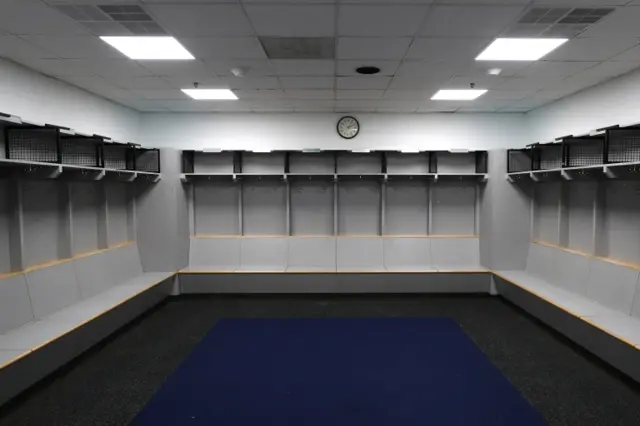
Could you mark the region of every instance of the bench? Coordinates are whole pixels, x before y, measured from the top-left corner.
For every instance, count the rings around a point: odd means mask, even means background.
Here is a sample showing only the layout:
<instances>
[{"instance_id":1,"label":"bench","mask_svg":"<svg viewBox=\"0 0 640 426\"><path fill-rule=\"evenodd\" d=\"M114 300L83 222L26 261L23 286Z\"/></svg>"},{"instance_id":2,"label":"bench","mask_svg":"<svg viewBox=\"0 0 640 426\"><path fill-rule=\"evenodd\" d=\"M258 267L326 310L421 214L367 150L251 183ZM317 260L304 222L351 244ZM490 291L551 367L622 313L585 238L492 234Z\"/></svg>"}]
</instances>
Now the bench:
<instances>
[{"instance_id":1,"label":"bench","mask_svg":"<svg viewBox=\"0 0 640 426\"><path fill-rule=\"evenodd\" d=\"M4 403L85 351L168 296L172 290L174 273L143 273L136 243L131 243L114 248L93 252L45 265L29 268L24 271L0 276L0 404Z\"/></svg>"},{"instance_id":2,"label":"bench","mask_svg":"<svg viewBox=\"0 0 640 426\"><path fill-rule=\"evenodd\" d=\"M640 294L640 272L636 267L540 243L534 243L530 245L525 271L494 271L495 281L498 293L530 313L636 380L640 381Z\"/></svg>"}]
</instances>

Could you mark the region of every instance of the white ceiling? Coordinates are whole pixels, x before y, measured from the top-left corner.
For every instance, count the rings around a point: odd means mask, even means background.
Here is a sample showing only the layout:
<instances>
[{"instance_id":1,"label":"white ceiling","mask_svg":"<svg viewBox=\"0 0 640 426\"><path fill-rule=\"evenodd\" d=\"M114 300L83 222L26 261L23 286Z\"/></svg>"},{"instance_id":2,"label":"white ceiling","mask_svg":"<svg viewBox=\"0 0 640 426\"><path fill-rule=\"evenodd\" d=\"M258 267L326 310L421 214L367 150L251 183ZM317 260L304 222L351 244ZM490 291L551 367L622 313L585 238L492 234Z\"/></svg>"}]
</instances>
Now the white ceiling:
<instances>
[{"instance_id":1,"label":"white ceiling","mask_svg":"<svg viewBox=\"0 0 640 426\"><path fill-rule=\"evenodd\" d=\"M528 111L593 85L640 67L640 0L395 0L68 0L0 0L0 55L140 111L197 112L201 111L310 112L521 112ZM188 62L138 61L128 60L89 31L50 6L57 4L139 4L169 33L175 36L198 60ZM538 63L505 63L475 62L474 58L497 36L504 35L531 5L580 7L615 6L615 12L587 29ZM336 37L336 60L268 60L257 36L292 37ZM435 102L428 99L439 88L468 88L471 82L491 92L473 102ZM200 82L200 87L233 89L240 101L194 102L178 89L191 87L193 82ZM374 65L382 68L378 76L358 76L353 69L361 65ZM247 70L245 77L234 77L230 70L239 66ZM503 68L501 76L487 76L486 69L495 67Z\"/></svg>"}]
</instances>

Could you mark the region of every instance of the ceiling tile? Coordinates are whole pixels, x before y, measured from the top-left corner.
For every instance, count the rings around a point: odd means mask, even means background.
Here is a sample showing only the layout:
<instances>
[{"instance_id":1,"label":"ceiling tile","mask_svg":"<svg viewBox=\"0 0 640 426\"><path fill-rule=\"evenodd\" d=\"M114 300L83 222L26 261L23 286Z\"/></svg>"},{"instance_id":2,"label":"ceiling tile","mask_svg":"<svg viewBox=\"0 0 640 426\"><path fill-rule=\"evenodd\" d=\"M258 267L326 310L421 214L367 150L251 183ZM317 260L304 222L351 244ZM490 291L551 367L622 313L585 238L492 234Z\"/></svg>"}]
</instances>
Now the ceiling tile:
<instances>
[{"instance_id":1,"label":"ceiling tile","mask_svg":"<svg viewBox=\"0 0 640 426\"><path fill-rule=\"evenodd\" d=\"M125 100L121 102L137 111L144 112L170 112L170 110L162 105L161 101L141 100Z\"/></svg>"},{"instance_id":2,"label":"ceiling tile","mask_svg":"<svg viewBox=\"0 0 640 426\"><path fill-rule=\"evenodd\" d=\"M121 90L121 89L101 77L86 77L82 78L70 77L65 77L64 81L73 85L92 92L97 91Z\"/></svg>"},{"instance_id":3,"label":"ceiling tile","mask_svg":"<svg viewBox=\"0 0 640 426\"><path fill-rule=\"evenodd\" d=\"M124 59L125 57L122 53L117 50L93 35L81 36L66 36L38 35L36 36L22 36L23 39L45 50L58 57L65 59Z\"/></svg>"},{"instance_id":4,"label":"ceiling tile","mask_svg":"<svg viewBox=\"0 0 640 426\"><path fill-rule=\"evenodd\" d=\"M391 77L363 76L357 77L337 77L337 89L352 89L356 90L379 89L383 90L387 88L391 80Z\"/></svg>"},{"instance_id":5,"label":"ceiling tile","mask_svg":"<svg viewBox=\"0 0 640 426\"><path fill-rule=\"evenodd\" d=\"M339 60L337 66L337 76L356 76L361 75L356 72L356 68L363 66L377 66L381 71L375 76L393 76L400 65L400 61L376 60Z\"/></svg>"},{"instance_id":6,"label":"ceiling tile","mask_svg":"<svg viewBox=\"0 0 640 426\"><path fill-rule=\"evenodd\" d=\"M474 60L480 53L492 40L488 38L416 38L410 48L406 57L408 59L417 59L434 62L448 62L467 63L471 60Z\"/></svg>"},{"instance_id":7,"label":"ceiling tile","mask_svg":"<svg viewBox=\"0 0 640 426\"><path fill-rule=\"evenodd\" d=\"M605 61L638 44L638 40L634 38L577 38L569 41L543 58L546 60L551 61Z\"/></svg>"},{"instance_id":8,"label":"ceiling tile","mask_svg":"<svg viewBox=\"0 0 640 426\"><path fill-rule=\"evenodd\" d=\"M363 99L378 100L382 99L385 91L383 90L337 90L336 95L337 99Z\"/></svg>"},{"instance_id":9,"label":"ceiling tile","mask_svg":"<svg viewBox=\"0 0 640 426\"><path fill-rule=\"evenodd\" d=\"M422 28L421 35L433 37L495 37L523 11L524 6L484 6L434 6L430 11L426 21Z\"/></svg>"},{"instance_id":10,"label":"ceiling tile","mask_svg":"<svg viewBox=\"0 0 640 426\"><path fill-rule=\"evenodd\" d=\"M501 90L537 90L542 89L552 84L562 81L562 77L550 76L543 77L513 77L506 79L506 81L497 88Z\"/></svg>"},{"instance_id":11,"label":"ceiling tile","mask_svg":"<svg viewBox=\"0 0 640 426\"><path fill-rule=\"evenodd\" d=\"M633 62L640 61L640 45L627 50L620 54L610 59L609 61L618 62Z\"/></svg>"},{"instance_id":12,"label":"ceiling tile","mask_svg":"<svg viewBox=\"0 0 640 426\"><path fill-rule=\"evenodd\" d=\"M430 80L434 79L438 79L444 76L449 77L458 74L459 67L451 64L443 63L437 63L422 61L404 61L397 70L396 77L410 77Z\"/></svg>"},{"instance_id":13,"label":"ceiling tile","mask_svg":"<svg viewBox=\"0 0 640 426\"><path fill-rule=\"evenodd\" d=\"M269 61L265 60L248 60L236 59L232 60L214 59L208 59L204 61L206 67L218 77L233 77L234 75L231 70L235 68L239 68L243 70L245 74L240 78L273 76L275 73Z\"/></svg>"},{"instance_id":14,"label":"ceiling tile","mask_svg":"<svg viewBox=\"0 0 640 426\"><path fill-rule=\"evenodd\" d=\"M481 97L484 99L495 100L513 101L522 99L536 92L535 88L534 90L491 90Z\"/></svg>"},{"instance_id":15,"label":"ceiling tile","mask_svg":"<svg viewBox=\"0 0 640 426\"><path fill-rule=\"evenodd\" d=\"M389 5L345 5L339 8L338 27L338 34L342 36L367 36L388 37L413 36L417 32L429 9L429 6Z\"/></svg>"},{"instance_id":16,"label":"ceiling tile","mask_svg":"<svg viewBox=\"0 0 640 426\"><path fill-rule=\"evenodd\" d=\"M442 88L449 89L470 89L472 84L478 89L486 89L491 90L499 87L508 81L509 77L486 76L479 78L473 78L457 76L451 78L445 83L444 83Z\"/></svg>"},{"instance_id":17,"label":"ceiling tile","mask_svg":"<svg viewBox=\"0 0 640 426\"><path fill-rule=\"evenodd\" d=\"M467 66L463 66L457 67L456 74L460 76L475 77L483 77L488 74L488 70L496 68L501 70L500 77L509 77L514 75L534 62L526 61L476 61L474 60L469 62Z\"/></svg>"},{"instance_id":18,"label":"ceiling tile","mask_svg":"<svg viewBox=\"0 0 640 426\"><path fill-rule=\"evenodd\" d=\"M229 59L268 59L260 43L256 37L210 37L186 38L180 38L180 41L187 50L198 59L220 58Z\"/></svg>"},{"instance_id":19,"label":"ceiling tile","mask_svg":"<svg viewBox=\"0 0 640 426\"><path fill-rule=\"evenodd\" d=\"M281 89L280 85L276 77L224 77L219 79L220 83L226 87L232 89Z\"/></svg>"},{"instance_id":20,"label":"ceiling tile","mask_svg":"<svg viewBox=\"0 0 640 426\"><path fill-rule=\"evenodd\" d=\"M43 3L37 1L25 0L2 0L2 13L0 13L0 28L11 34L26 35L89 35L90 33L69 18Z\"/></svg>"},{"instance_id":21,"label":"ceiling tile","mask_svg":"<svg viewBox=\"0 0 640 426\"><path fill-rule=\"evenodd\" d=\"M183 100L193 102L193 100L180 90L176 89L153 90L147 89L143 89L141 90L131 90L136 94L140 95L143 99L150 100Z\"/></svg>"},{"instance_id":22,"label":"ceiling tile","mask_svg":"<svg viewBox=\"0 0 640 426\"><path fill-rule=\"evenodd\" d=\"M234 90L235 95L242 100L267 100L282 99L284 96L284 92L281 90L253 90Z\"/></svg>"},{"instance_id":23,"label":"ceiling tile","mask_svg":"<svg viewBox=\"0 0 640 426\"><path fill-rule=\"evenodd\" d=\"M168 90L172 88L166 81L161 78L153 76L147 76L143 77L105 77L106 80L123 89L138 90Z\"/></svg>"},{"instance_id":24,"label":"ceiling tile","mask_svg":"<svg viewBox=\"0 0 640 426\"><path fill-rule=\"evenodd\" d=\"M442 87L450 78L449 74L445 76L434 76L422 78L418 77L394 77L389 85L389 89L400 90L435 90Z\"/></svg>"},{"instance_id":25,"label":"ceiling tile","mask_svg":"<svg viewBox=\"0 0 640 426\"><path fill-rule=\"evenodd\" d=\"M619 8L610 15L606 17L599 22L593 25L581 34L580 37L640 37L640 25L637 24L640 22L640 7L627 7Z\"/></svg>"},{"instance_id":26,"label":"ceiling tile","mask_svg":"<svg viewBox=\"0 0 640 426\"><path fill-rule=\"evenodd\" d=\"M334 74L335 62L332 60L271 60L270 63L278 76L333 76Z\"/></svg>"},{"instance_id":27,"label":"ceiling tile","mask_svg":"<svg viewBox=\"0 0 640 426\"><path fill-rule=\"evenodd\" d=\"M0 57L5 57L18 62L22 59L37 59L56 58L57 56L49 52L44 50L37 46L24 40L17 36L5 35L0 35Z\"/></svg>"},{"instance_id":28,"label":"ceiling tile","mask_svg":"<svg viewBox=\"0 0 640 426\"><path fill-rule=\"evenodd\" d=\"M214 77L213 73L200 61L140 61L139 64L155 76L166 77L182 77L197 81L201 79Z\"/></svg>"},{"instance_id":29,"label":"ceiling tile","mask_svg":"<svg viewBox=\"0 0 640 426\"><path fill-rule=\"evenodd\" d=\"M568 62L546 61L540 61L531 64L516 74L516 76L529 77L548 76L567 77L591 67L597 64L599 62Z\"/></svg>"},{"instance_id":30,"label":"ceiling tile","mask_svg":"<svg viewBox=\"0 0 640 426\"><path fill-rule=\"evenodd\" d=\"M411 43L412 38L357 38L341 37L338 41L338 46L337 57L340 59L348 59L353 60L357 59L386 60L402 59L405 55Z\"/></svg>"},{"instance_id":31,"label":"ceiling tile","mask_svg":"<svg viewBox=\"0 0 640 426\"><path fill-rule=\"evenodd\" d=\"M195 79L187 77L181 76L168 77L166 76L161 78L168 83L170 87L174 89L178 89L193 88L194 80ZM200 78L197 82L200 88L228 88L228 85L216 77L210 77L208 78Z\"/></svg>"},{"instance_id":32,"label":"ceiling tile","mask_svg":"<svg viewBox=\"0 0 640 426\"><path fill-rule=\"evenodd\" d=\"M262 5L246 4L245 9L255 29L256 33L260 36L293 37L330 37L335 35L335 6L331 5Z\"/></svg>"},{"instance_id":33,"label":"ceiling tile","mask_svg":"<svg viewBox=\"0 0 640 426\"><path fill-rule=\"evenodd\" d=\"M197 37L218 36L222 37L229 36L254 36L251 25L239 4L154 4L147 6L147 10L154 16L164 29L176 36Z\"/></svg>"},{"instance_id":34,"label":"ceiling tile","mask_svg":"<svg viewBox=\"0 0 640 426\"><path fill-rule=\"evenodd\" d=\"M336 93L332 90L285 90L285 97L289 99L334 99Z\"/></svg>"},{"instance_id":35,"label":"ceiling tile","mask_svg":"<svg viewBox=\"0 0 640 426\"><path fill-rule=\"evenodd\" d=\"M279 77L280 81L284 89L334 89L334 77Z\"/></svg>"},{"instance_id":36,"label":"ceiling tile","mask_svg":"<svg viewBox=\"0 0 640 426\"><path fill-rule=\"evenodd\" d=\"M29 60L26 65L36 70L52 76L61 77L93 77L97 76L108 77L131 77L151 75L147 70L139 66L134 61L126 60L100 60L78 59L36 59L34 60Z\"/></svg>"},{"instance_id":37,"label":"ceiling tile","mask_svg":"<svg viewBox=\"0 0 640 426\"><path fill-rule=\"evenodd\" d=\"M425 101L429 100L438 89L430 90L395 90L391 89L385 92L384 99L388 100L405 101Z\"/></svg>"},{"instance_id":38,"label":"ceiling tile","mask_svg":"<svg viewBox=\"0 0 640 426\"><path fill-rule=\"evenodd\" d=\"M410 102L404 101L400 102L395 100L386 99L381 101L377 104L376 111L382 113L409 113L416 112L425 102Z\"/></svg>"},{"instance_id":39,"label":"ceiling tile","mask_svg":"<svg viewBox=\"0 0 640 426\"><path fill-rule=\"evenodd\" d=\"M161 102L161 105L166 108L173 112L213 112L214 110L211 102L198 102L191 100L166 100Z\"/></svg>"}]
</instances>

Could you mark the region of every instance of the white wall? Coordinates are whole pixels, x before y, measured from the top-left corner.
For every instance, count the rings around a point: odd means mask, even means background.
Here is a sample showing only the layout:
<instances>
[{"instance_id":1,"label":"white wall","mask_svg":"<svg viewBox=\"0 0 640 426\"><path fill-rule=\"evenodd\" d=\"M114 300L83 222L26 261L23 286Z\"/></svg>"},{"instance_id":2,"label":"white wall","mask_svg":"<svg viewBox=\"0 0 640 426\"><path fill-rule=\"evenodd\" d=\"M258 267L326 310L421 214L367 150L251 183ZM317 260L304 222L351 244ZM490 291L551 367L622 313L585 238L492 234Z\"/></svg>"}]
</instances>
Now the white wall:
<instances>
[{"instance_id":1,"label":"white wall","mask_svg":"<svg viewBox=\"0 0 640 426\"><path fill-rule=\"evenodd\" d=\"M547 142L559 137L571 134L583 134L595 129L620 124L620 125L631 124L640 122L640 69L633 72L588 89L526 114L530 132L527 142Z\"/></svg>"},{"instance_id":2,"label":"white wall","mask_svg":"<svg viewBox=\"0 0 640 426\"><path fill-rule=\"evenodd\" d=\"M87 92L14 63L0 58L0 112L18 116L32 122L52 124L69 127L82 132L100 134L121 141L137 141L139 118L138 112Z\"/></svg>"},{"instance_id":3,"label":"white wall","mask_svg":"<svg viewBox=\"0 0 640 426\"><path fill-rule=\"evenodd\" d=\"M310 148L333 149L420 149L424 150L473 149L489 149L524 146L528 136L522 130L525 126L524 114L355 114L361 125L361 133L355 138L348 141L337 136L336 124L341 114L212 114L150 113L141 115L141 131L138 141L145 146L170 147L181 149L295 149Z\"/></svg>"}]
</instances>

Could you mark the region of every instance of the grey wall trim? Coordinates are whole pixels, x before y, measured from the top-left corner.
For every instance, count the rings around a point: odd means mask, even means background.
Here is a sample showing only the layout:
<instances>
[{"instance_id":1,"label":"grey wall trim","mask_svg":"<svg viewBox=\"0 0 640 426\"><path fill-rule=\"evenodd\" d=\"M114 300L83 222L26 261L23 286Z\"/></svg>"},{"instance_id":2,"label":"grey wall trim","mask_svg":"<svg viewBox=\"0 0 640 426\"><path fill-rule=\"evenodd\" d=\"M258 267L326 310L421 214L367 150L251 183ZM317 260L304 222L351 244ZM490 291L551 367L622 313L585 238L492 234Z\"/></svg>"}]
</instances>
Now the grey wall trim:
<instances>
[{"instance_id":1,"label":"grey wall trim","mask_svg":"<svg viewBox=\"0 0 640 426\"><path fill-rule=\"evenodd\" d=\"M275 273L235 273L224 274L180 273L179 278L182 294L230 293L488 293L490 288L491 273L478 273L461 274L455 273Z\"/></svg>"},{"instance_id":2,"label":"grey wall trim","mask_svg":"<svg viewBox=\"0 0 640 426\"><path fill-rule=\"evenodd\" d=\"M640 382L640 350L612 336L577 317L538 297L500 277L495 276L496 287L500 295L531 314L616 368Z\"/></svg>"}]
</instances>

